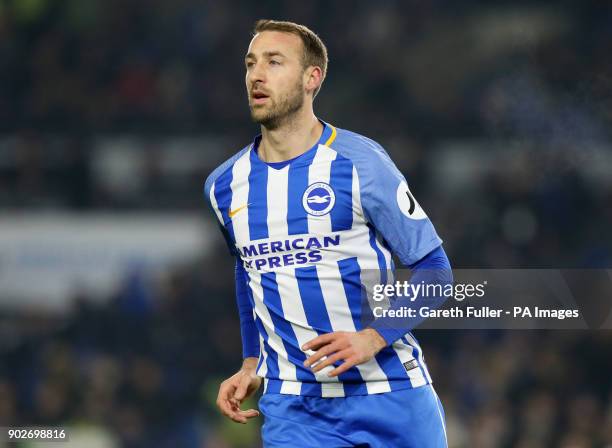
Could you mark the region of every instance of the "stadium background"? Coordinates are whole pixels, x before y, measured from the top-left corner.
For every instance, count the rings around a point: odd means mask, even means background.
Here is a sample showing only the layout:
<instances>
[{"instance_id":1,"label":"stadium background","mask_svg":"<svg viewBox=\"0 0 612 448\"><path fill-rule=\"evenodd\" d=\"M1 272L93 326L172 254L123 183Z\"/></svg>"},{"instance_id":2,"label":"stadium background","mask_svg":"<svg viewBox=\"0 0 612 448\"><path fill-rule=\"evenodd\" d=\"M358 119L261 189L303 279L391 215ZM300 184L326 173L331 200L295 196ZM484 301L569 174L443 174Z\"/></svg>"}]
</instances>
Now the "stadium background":
<instances>
[{"instance_id":1,"label":"stadium background","mask_svg":"<svg viewBox=\"0 0 612 448\"><path fill-rule=\"evenodd\" d=\"M314 105L320 117L338 126L363 133L382 143L408 178L412 189L436 225L454 267L610 267L612 260L612 8L603 1L415 1L205 2L197 0L8 0L0 2L0 426L61 425L70 429L73 447L258 447L258 422L243 426L224 421L213 408L218 383L238 367L240 360L239 330L233 294L232 263L202 199L203 180L216 165L247 143L258 130L249 119L243 83L243 56L256 18L289 19L307 24L324 38L330 53L330 73ZM612 447L612 336L609 332L529 331L417 331L446 410L450 447Z\"/></svg>"}]
</instances>

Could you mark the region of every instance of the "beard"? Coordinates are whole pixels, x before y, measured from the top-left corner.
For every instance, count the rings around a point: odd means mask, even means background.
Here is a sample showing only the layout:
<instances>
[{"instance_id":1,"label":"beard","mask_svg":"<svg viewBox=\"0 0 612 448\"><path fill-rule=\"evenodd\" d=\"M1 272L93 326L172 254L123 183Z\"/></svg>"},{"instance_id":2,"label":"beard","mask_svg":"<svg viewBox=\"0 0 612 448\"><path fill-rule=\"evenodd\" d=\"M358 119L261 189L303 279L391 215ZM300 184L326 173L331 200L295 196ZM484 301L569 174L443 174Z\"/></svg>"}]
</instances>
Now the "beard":
<instances>
[{"instance_id":1,"label":"beard","mask_svg":"<svg viewBox=\"0 0 612 448\"><path fill-rule=\"evenodd\" d=\"M250 105L251 117L254 122L263 126L270 130L274 130L291 121L292 117L301 109L304 103L305 95L301 81L297 81L293 87L288 89L286 93L280 96L277 103L270 95L268 102L261 106L256 106Z\"/></svg>"}]
</instances>

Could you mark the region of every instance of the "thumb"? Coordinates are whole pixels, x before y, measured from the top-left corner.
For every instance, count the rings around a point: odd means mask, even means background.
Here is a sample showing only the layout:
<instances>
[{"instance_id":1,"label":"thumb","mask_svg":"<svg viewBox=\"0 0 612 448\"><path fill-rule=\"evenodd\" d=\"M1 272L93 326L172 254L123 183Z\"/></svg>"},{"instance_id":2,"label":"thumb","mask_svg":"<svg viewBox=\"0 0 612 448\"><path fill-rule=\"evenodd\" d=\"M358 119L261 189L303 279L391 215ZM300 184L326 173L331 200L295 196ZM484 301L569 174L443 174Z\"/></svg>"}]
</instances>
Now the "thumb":
<instances>
[{"instance_id":1,"label":"thumb","mask_svg":"<svg viewBox=\"0 0 612 448\"><path fill-rule=\"evenodd\" d=\"M244 374L243 374L240 380L239 384L234 393L234 398L238 401L242 401L245 397L250 383L250 379L248 375Z\"/></svg>"}]
</instances>

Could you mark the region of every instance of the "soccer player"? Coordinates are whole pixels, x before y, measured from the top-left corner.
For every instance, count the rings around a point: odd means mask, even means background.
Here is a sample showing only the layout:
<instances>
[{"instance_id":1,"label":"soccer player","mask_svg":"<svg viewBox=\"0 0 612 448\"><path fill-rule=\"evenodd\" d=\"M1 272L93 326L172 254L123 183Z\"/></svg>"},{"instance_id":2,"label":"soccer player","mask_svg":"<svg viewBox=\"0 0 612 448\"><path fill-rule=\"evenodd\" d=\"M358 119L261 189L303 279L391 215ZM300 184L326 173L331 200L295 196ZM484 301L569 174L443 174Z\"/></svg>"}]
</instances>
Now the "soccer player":
<instances>
[{"instance_id":1,"label":"soccer player","mask_svg":"<svg viewBox=\"0 0 612 448\"><path fill-rule=\"evenodd\" d=\"M256 409L241 410L241 403L265 383L259 407L264 416L262 436L265 447L447 447L443 411L424 361L422 350L410 331L382 318L367 323L363 311L374 282L386 283L388 272L393 270L392 253L413 271L412 281L450 281L450 265L430 220L411 194L405 180L381 146L370 139L322 121L313 113L313 102L327 73L327 50L318 36L304 26L288 22L259 20L245 58L247 94L252 119L261 126L261 135L216 169L205 182L205 193L236 261L235 278L243 348L243 364L239 371L220 385L217 404L222 413L238 423L259 415Z\"/></svg>"}]
</instances>

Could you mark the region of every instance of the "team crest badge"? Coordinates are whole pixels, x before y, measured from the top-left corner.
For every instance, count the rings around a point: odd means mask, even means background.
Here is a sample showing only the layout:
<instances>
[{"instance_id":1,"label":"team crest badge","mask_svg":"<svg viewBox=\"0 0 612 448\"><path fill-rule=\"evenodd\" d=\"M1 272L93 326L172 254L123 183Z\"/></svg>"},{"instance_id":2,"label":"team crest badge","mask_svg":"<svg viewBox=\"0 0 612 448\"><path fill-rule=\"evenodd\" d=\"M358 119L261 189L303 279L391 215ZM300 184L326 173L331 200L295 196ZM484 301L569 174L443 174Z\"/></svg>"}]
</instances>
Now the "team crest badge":
<instances>
[{"instance_id":1,"label":"team crest badge","mask_svg":"<svg viewBox=\"0 0 612 448\"><path fill-rule=\"evenodd\" d=\"M316 216L322 216L330 212L334 206L335 202L335 194L332 188L327 183L321 182L310 184L304 193L302 201L304 209L311 215Z\"/></svg>"}]
</instances>

